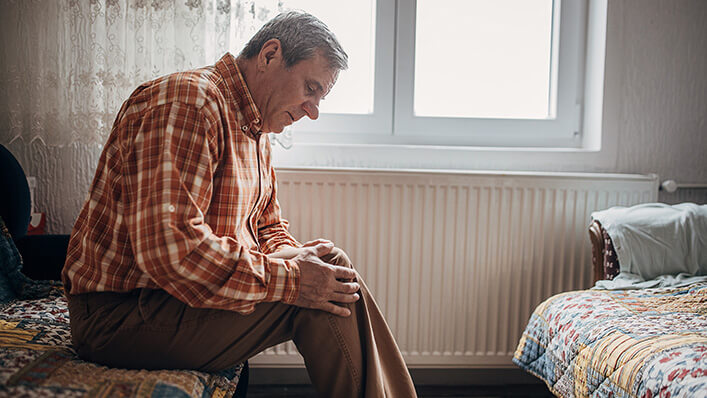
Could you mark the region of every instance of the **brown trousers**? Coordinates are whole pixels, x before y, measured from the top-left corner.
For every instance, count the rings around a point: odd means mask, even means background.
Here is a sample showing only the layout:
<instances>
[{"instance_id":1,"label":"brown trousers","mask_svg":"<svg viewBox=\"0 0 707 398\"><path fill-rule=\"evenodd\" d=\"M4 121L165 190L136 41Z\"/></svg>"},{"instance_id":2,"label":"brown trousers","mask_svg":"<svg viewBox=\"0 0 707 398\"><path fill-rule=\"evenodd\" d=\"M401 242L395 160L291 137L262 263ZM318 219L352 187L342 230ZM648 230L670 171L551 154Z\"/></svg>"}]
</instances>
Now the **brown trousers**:
<instances>
[{"instance_id":1,"label":"brown trousers","mask_svg":"<svg viewBox=\"0 0 707 398\"><path fill-rule=\"evenodd\" d=\"M141 369L192 369L212 372L221 370L246 360L267 348L292 339L302 355L313 384L321 395L327 397L416 397L412 381L395 341L378 307L363 281L359 278L361 298L354 304L346 304L353 314L348 317L339 317L322 311L305 309L277 302L258 304L252 314L244 315L231 311L191 308L162 290L139 289L129 293L92 293L69 296L69 304L72 339L79 356L83 359L114 367ZM329 263L352 267L344 251L335 249L321 259Z\"/></svg>"}]
</instances>

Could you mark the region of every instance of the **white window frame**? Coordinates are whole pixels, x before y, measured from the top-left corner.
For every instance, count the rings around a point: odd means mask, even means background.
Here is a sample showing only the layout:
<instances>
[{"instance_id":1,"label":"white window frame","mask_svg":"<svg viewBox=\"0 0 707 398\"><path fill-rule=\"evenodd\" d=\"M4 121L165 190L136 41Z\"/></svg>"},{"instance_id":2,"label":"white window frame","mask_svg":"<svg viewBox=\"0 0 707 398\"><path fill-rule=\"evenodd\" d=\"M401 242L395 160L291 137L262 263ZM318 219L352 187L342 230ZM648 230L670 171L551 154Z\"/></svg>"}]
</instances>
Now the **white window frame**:
<instances>
[{"instance_id":1,"label":"white window frame","mask_svg":"<svg viewBox=\"0 0 707 398\"><path fill-rule=\"evenodd\" d=\"M304 119L293 126L296 142L307 144L407 145L463 147L515 147L580 148L584 142L582 134L582 106L584 83L585 46L587 27L587 0L554 1L554 12L560 15L559 27L553 22L553 40L559 40L559 57L553 55L552 70L557 72L550 84L558 84L556 118L543 120L521 119L448 118L416 117L413 113L414 64L415 0L377 0L376 5L376 32L374 102L373 115L322 114L316 122ZM558 27L560 34L555 34Z\"/></svg>"},{"instance_id":2,"label":"white window frame","mask_svg":"<svg viewBox=\"0 0 707 398\"><path fill-rule=\"evenodd\" d=\"M394 134L406 137L407 143L424 144L491 146L519 146L566 147L579 146L581 140L579 128L581 115L581 68L584 50L583 33L586 29L583 6L584 1L553 1L553 48L559 48L559 57L556 50L551 53L550 104L557 105L555 118L541 119L442 118L438 117L418 117L413 114L414 86L415 17L416 0L399 0L398 20L406 23L398 23L398 36Z\"/></svg>"}]
</instances>

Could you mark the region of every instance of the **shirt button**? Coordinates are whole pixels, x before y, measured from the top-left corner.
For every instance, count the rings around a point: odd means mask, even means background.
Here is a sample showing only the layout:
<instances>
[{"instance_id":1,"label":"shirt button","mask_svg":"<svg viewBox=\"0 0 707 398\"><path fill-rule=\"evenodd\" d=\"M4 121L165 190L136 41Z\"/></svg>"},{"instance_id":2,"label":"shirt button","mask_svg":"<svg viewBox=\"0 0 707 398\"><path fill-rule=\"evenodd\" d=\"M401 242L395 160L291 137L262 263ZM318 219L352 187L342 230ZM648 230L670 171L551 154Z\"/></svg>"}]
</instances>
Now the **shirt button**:
<instances>
[{"instance_id":1,"label":"shirt button","mask_svg":"<svg viewBox=\"0 0 707 398\"><path fill-rule=\"evenodd\" d=\"M169 205L169 207L168 208L170 212L175 212L176 209L174 205Z\"/></svg>"},{"instance_id":2,"label":"shirt button","mask_svg":"<svg viewBox=\"0 0 707 398\"><path fill-rule=\"evenodd\" d=\"M245 131L249 130L248 129L248 127L246 126L242 126L242 130Z\"/></svg>"}]
</instances>

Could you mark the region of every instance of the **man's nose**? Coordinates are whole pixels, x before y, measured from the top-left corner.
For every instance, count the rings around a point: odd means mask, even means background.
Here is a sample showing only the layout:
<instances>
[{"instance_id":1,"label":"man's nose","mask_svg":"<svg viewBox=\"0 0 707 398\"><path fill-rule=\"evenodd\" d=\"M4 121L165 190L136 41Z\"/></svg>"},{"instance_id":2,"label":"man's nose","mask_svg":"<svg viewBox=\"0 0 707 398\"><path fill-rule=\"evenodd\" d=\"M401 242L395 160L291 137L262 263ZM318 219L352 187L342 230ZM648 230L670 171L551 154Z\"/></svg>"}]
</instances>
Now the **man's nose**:
<instances>
[{"instance_id":1,"label":"man's nose","mask_svg":"<svg viewBox=\"0 0 707 398\"><path fill-rule=\"evenodd\" d=\"M318 104L316 104L310 101L308 101L303 104L303 108L307 115L311 120L315 120L318 118L319 114Z\"/></svg>"}]
</instances>

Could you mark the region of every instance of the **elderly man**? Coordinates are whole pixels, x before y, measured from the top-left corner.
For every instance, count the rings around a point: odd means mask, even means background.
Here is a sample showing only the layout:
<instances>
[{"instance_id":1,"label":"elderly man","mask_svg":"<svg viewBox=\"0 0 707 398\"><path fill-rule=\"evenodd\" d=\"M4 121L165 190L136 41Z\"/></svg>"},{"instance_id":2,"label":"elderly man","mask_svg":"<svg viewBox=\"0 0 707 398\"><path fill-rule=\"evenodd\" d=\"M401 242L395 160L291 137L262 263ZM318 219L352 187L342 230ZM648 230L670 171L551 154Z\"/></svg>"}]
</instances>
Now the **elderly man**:
<instances>
[{"instance_id":1,"label":"elderly man","mask_svg":"<svg viewBox=\"0 0 707 398\"><path fill-rule=\"evenodd\" d=\"M102 154L86 201L74 228L62 277L68 295L73 342L81 358L116 367L156 369L178 368L219 371L247 359L273 345L292 339L304 357L310 377L318 391L325 396L407 397L416 395L407 368L376 303L344 252L322 239L300 244L289 234L286 221L281 218L267 132L279 132L304 116L317 120L319 102L334 85L339 71L347 67L347 57L335 37L321 21L305 13L293 12L280 15L261 28L236 59L227 53L214 66L166 76L139 86L122 106Z\"/></svg>"}]
</instances>

